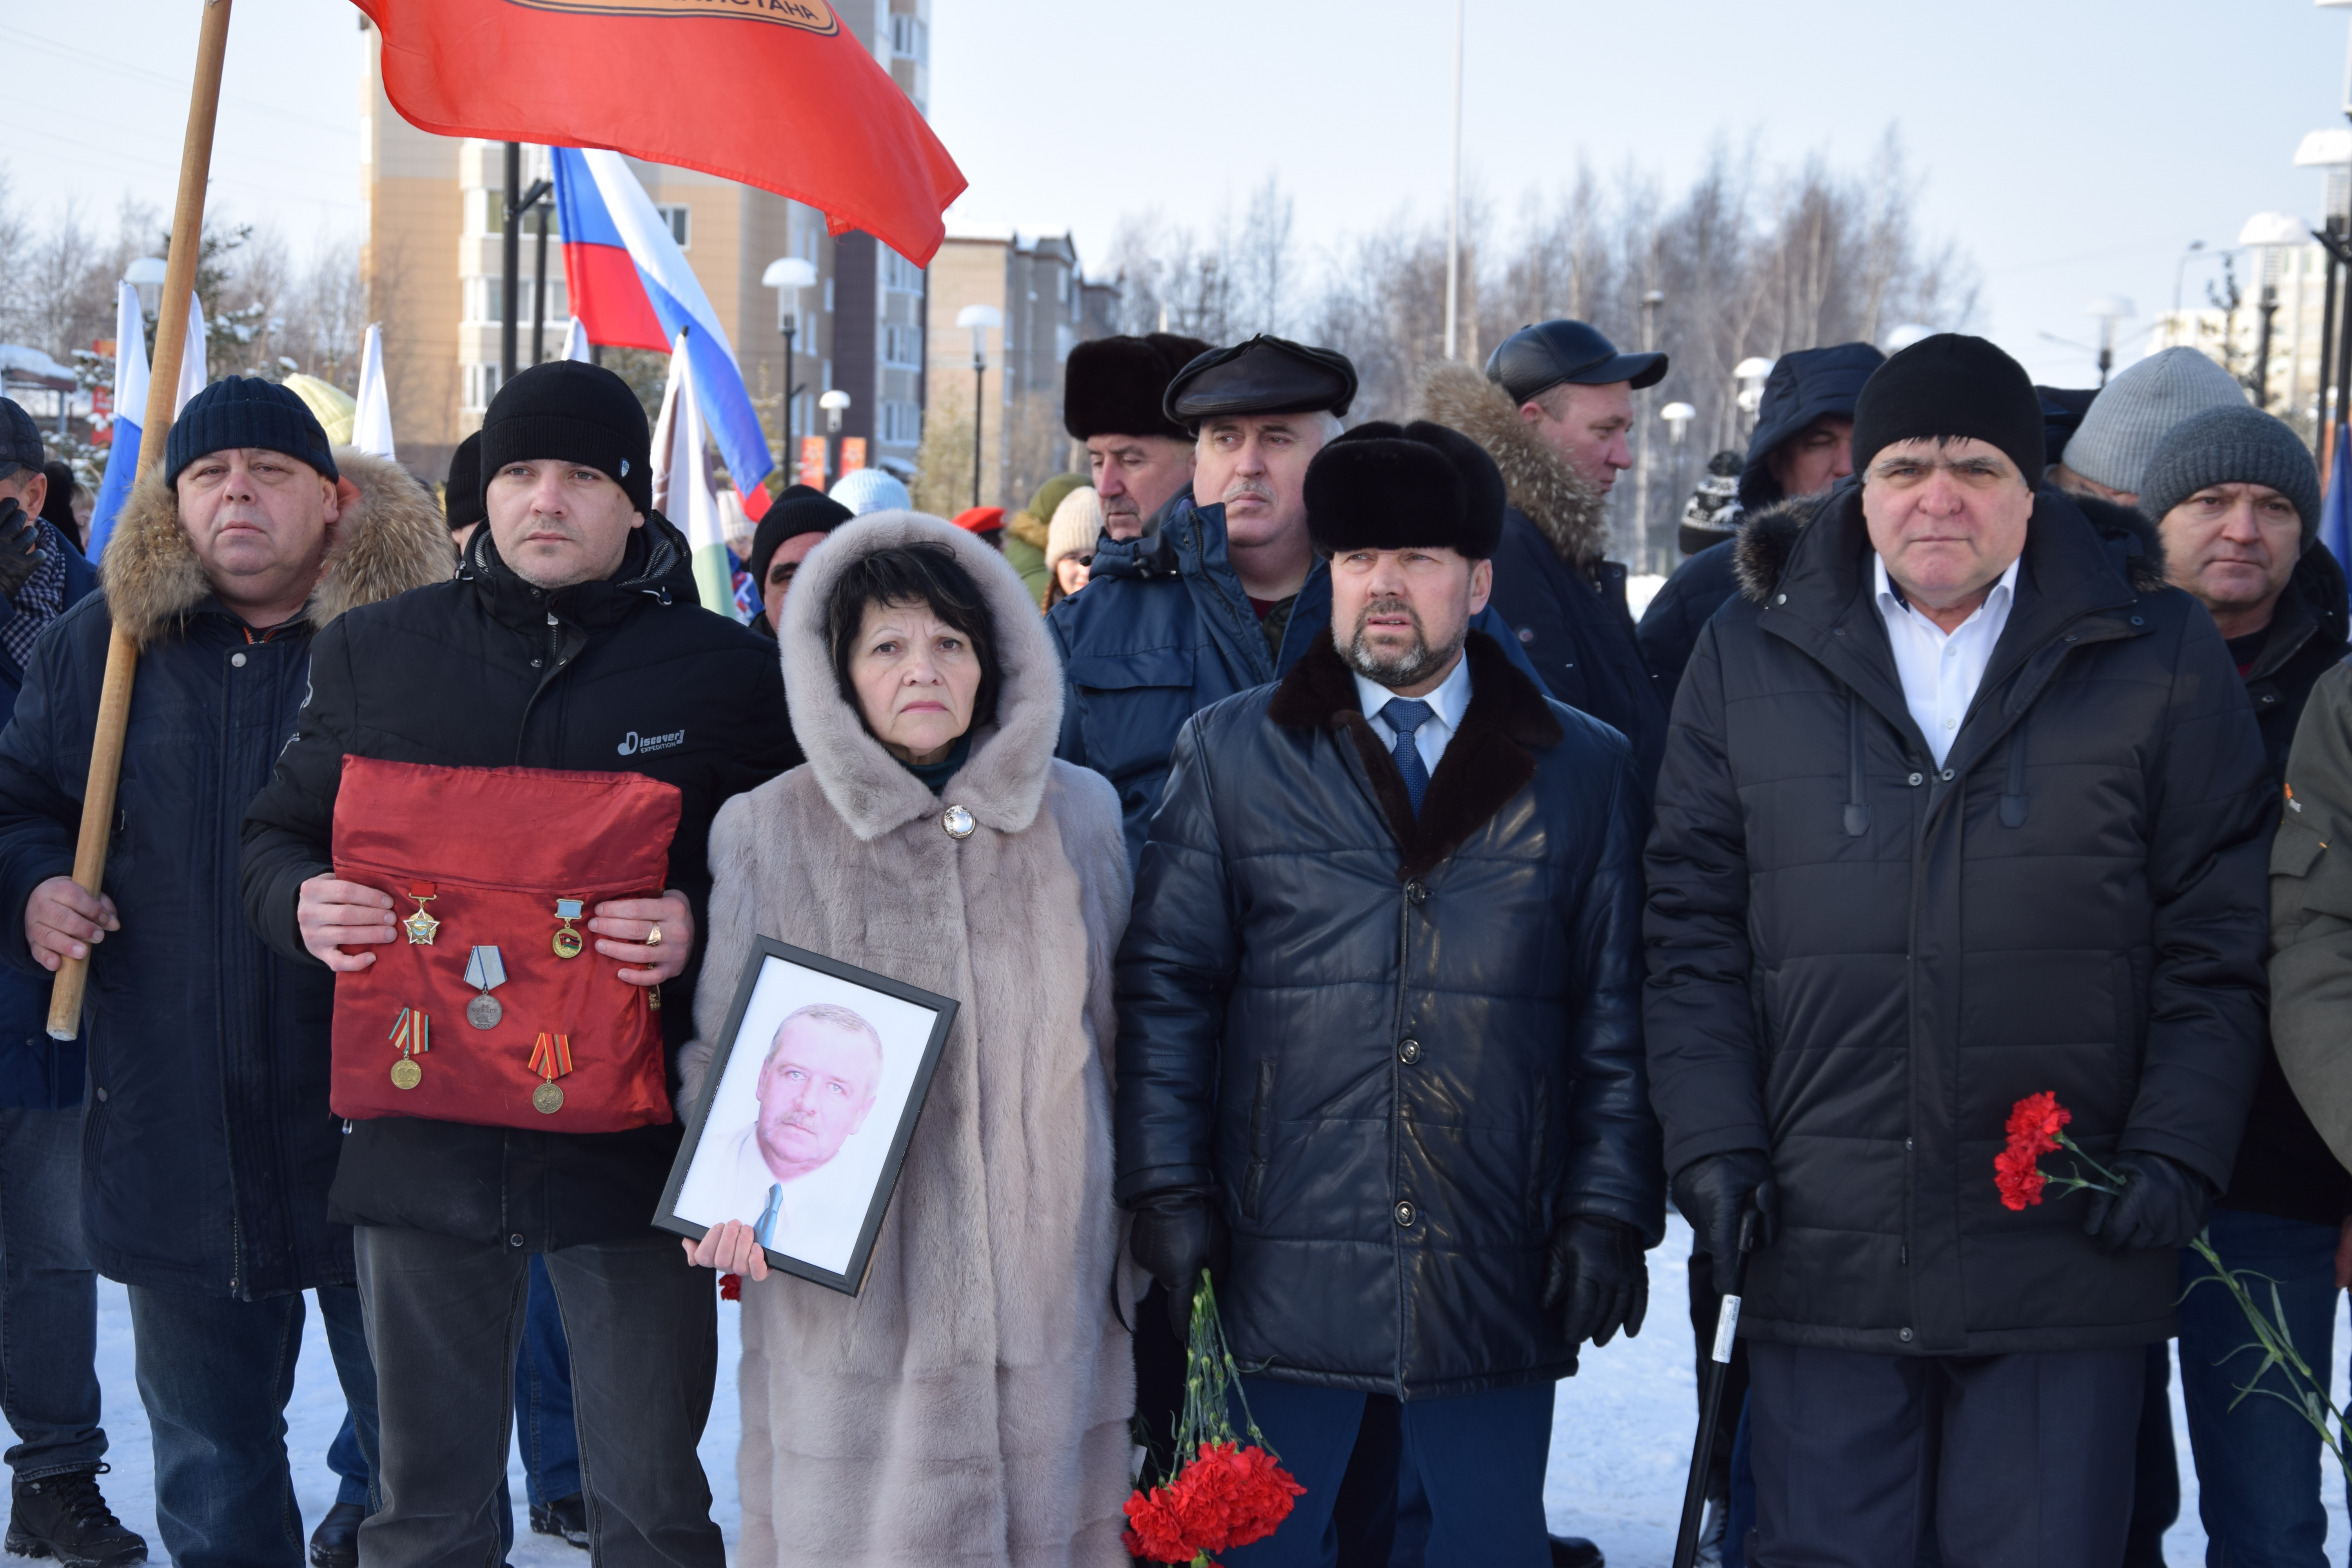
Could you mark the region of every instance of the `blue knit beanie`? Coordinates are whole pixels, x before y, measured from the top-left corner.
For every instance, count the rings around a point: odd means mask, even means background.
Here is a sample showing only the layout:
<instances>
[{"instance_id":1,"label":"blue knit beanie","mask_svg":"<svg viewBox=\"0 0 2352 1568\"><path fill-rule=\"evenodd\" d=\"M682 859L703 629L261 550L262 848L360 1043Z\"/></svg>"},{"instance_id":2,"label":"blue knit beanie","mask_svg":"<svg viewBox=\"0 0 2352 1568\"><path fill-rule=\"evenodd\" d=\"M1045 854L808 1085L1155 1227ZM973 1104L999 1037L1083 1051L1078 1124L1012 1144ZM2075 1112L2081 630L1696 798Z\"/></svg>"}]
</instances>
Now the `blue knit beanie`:
<instances>
[{"instance_id":1,"label":"blue knit beanie","mask_svg":"<svg viewBox=\"0 0 2352 1568\"><path fill-rule=\"evenodd\" d=\"M261 448L278 452L307 464L331 481L341 479L326 435L315 416L294 391L258 378L231 376L208 384L186 404L170 428L166 446L164 479L168 486L195 459L226 449Z\"/></svg>"}]
</instances>

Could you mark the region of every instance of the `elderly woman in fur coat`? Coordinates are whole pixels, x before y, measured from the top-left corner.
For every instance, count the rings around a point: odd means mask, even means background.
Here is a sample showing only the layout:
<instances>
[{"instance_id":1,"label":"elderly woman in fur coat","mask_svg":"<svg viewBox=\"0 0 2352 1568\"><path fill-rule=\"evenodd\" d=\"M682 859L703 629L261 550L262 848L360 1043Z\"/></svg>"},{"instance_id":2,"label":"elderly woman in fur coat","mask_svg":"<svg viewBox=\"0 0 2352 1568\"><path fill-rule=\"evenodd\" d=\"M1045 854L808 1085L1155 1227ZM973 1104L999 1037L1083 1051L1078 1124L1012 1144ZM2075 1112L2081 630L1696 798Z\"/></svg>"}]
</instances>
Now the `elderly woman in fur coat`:
<instances>
[{"instance_id":1,"label":"elderly woman in fur coat","mask_svg":"<svg viewBox=\"0 0 2352 1568\"><path fill-rule=\"evenodd\" d=\"M791 717L810 761L722 808L711 831L710 973L740 972L755 932L873 970L961 1003L857 1297L769 1271L746 1226L731 1221L686 1247L694 1263L743 1273L740 1562L855 1564L1123 1565L1121 1503L1129 1489L1131 1292L1115 1288L1120 1229L1110 1198L1110 963L1128 915L1130 889L1116 795L1100 776L1052 758L1063 707L1061 673L1025 585L988 545L939 520L901 510L845 524L807 558L785 603L782 655ZM701 998L685 1070L698 1080L726 1018L730 987L713 984Z\"/></svg>"}]
</instances>

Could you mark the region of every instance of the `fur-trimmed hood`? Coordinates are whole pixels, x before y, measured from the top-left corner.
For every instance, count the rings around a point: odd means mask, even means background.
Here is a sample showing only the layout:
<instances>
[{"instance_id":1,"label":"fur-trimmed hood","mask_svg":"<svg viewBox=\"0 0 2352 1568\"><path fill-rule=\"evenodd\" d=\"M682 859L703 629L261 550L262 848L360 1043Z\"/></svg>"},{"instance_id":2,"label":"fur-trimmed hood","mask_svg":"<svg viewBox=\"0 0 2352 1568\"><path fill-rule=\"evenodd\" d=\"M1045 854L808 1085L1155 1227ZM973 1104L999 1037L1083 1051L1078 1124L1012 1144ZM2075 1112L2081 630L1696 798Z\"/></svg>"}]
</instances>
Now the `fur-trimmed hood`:
<instances>
[{"instance_id":1,"label":"fur-trimmed hood","mask_svg":"<svg viewBox=\"0 0 2352 1568\"><path fill-rule=\"evenodd\" d=\"M1050 522L1039 520L1024 510L1007 512L1005 525L1008 535L1042 552L1049 548Z\"/></svg>"},{"instance_id":2,"label":"fur-trimmed hood","mask_svg":"<svg viewBox=\"0 0 2352 1568\"><path fill-rule=\"evenodd\" d=\"M911 820L934 816L944 802L963 806L988 829L1014 834L1028 828L1038 814L1062 721L1062 671L1028 588L994 548L940 518L895 510L863 517L835 531L803 561L786 600L781 644L786 694L793 727L826 799L861 841L871 841ZM824 626L825 605L847 565L879 549L918 542L945 547L978 584L993 621L1003 674L994 723L974 730L970 758L938 797L885 750L839 689Z\"/></svg>"},{"instance_id":3,"label":"fur-trimmed hood","mask_svg":"<svg viewBox=\"0 0 2352 1568\"><path fill-rule=\"evenodd\" d=\"M450 578L457 561L441 508L430 492L395 463L342 446L333 451L342 479L343 510L331 530L324 570L308 602L304 617L316 631L348 610ZM190 611L215 593L180 521L175 490L164 484L161 461L145 469L131 490L97 566L112 623L133 637L142 650L177 627Z\"/></svg>"},{"instance_id":4,"label":"fur-trimmed hood","mask_svg":"<svg viewBox=\"0 0 2352 1568\"><path fill-rule=\"evenodd\" d=\"M1801 534L1826 504L1860 506L1860 487L1850 480L1825 494L1783 500L1749 516L1739 528L1732 554L1741 595L1752 603L1766 603L1786 574ZM2126 565L2125 577L2135 593L2151 594L2168 587L2165 551L2159 529L2137 510L2092 497L2045 489L2036 494L2034 522L2042 522L2053 501L2072 506L2092 527L2111 555L2120 553Z\"/></svg>"},{"instance_id":5,"label":"fur-trimmed hood","mask_svg":"<svg viewBox=\"0 0 2352 1568\"><path fill-rule=\"evenodd\" d=\"M1602 495L1547 446L1520 416L1517 405L1476 368L1457 363L1440 363L1424 375L1419 400L1421 416L1465 434L1485 448L1503 474L1508 503L1528 516L1568 565L1589 573L1605 552L1605 523Z\"/></svg>"},{"instance_id":6,"label":"fur-trimmed hood","mask_svg":"<svg viewBox=\"0 0 2352 1568\"><path fill-rule=\"evenodd\" d=\"M1467 840L1535 777L1536 763L1530 749L1549 750L1565 739L1561 725L1535 683L1512 665L1498 644L1483 633L1471 632L1464 643L1471 674L1472 700L1427 788L1422 811L1416 816L1392 756L1370 726L1351 672L1326 629L1286 677L1268 706L1267 718L1277 726L1344 731L1353 742L1400 848L1399 881L1428 873Z\"/></svg>"}]
</instances>

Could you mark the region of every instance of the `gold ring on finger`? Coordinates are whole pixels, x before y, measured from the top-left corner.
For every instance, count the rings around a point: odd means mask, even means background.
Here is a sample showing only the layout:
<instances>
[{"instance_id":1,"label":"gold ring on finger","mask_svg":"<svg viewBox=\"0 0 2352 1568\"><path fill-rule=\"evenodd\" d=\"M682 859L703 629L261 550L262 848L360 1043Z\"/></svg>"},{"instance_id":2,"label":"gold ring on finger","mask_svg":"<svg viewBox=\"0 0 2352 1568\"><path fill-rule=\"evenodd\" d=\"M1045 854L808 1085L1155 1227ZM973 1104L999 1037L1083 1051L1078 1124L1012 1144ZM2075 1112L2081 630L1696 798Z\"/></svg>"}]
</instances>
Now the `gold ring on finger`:
<instances>
[{"instance_id":1,"label":"gold ring on finger","mask_svg":"<svg viewBox=\"0 0 2352 1568\"><path fill-rule=\"evenodd\" d=\"M659 947L663 941L661 929L657 922L651 925L644 944L648 947Z\"/></svg>"}]
</instances>

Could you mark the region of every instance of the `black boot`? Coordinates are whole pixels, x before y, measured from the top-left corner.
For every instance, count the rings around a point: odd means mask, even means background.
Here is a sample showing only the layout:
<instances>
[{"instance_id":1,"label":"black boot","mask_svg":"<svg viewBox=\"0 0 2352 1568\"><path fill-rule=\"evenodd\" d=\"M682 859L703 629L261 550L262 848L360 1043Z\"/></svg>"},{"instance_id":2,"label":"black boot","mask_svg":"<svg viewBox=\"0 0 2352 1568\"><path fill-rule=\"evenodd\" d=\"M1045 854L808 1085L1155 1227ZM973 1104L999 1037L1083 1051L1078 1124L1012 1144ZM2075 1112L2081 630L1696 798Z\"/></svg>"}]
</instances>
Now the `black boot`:
<instances>
[{"instance_id":1,"label":"black boot","mask_svg":"<svg viewBox=\"0 0 2352 1568\"><path fill-rule=\"evenodd\" d=\"M1553 1568L1605 1568L1605 1557L1596 1543L1585 1538L1553 1535L1549 1537L1549 1559Z\"/></svg>"},{"instance_id":2,"label":"black boot","mask_svg":"<svg viewBox=\"0 0 2352 1568\"><path fill-rule=\"evenodd\" d=\"M105 1503L96 1479L107 1467L13 1481L11 1515L5 1537L5 1550L11 1554L55 1558L68 1568L124 1568L147 1562L147 1547L143 1538L122 1525Z\"/></svg>"},{"instance_id":3,"label":"black boot","mask_svg":"<svg viewBox=\"0 0 2352 1568\"><path fill-rule=\"evenodd\" d=\"M584 1498L578 1493L542 1504L533 1503L530 1510L530 1522L533 1532L559 1537L574 1547L588 1549L590 1542L585 1517Z\"/></svg>"},{"instance_id":4,"label":"black boot","mask_svg":"<svg viewBox=\"0 0 2352 1568\"><path fill-rule=\"evenodd\" d=\"M310 1537L308 1558L313 1568L358 1568L357 1534L366 1513L362 1505L340 1502L331 1508Z\"/></svg>"}]
</instances>

